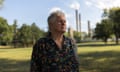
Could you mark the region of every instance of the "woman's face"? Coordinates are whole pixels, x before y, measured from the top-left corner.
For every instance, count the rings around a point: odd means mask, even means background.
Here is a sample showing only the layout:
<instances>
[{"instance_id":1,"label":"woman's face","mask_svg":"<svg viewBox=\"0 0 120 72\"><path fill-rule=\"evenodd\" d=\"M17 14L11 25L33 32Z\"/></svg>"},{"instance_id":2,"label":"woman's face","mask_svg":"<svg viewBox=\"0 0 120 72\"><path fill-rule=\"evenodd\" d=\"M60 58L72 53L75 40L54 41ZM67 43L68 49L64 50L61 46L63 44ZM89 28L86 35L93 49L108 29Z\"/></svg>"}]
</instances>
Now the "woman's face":
<instances>
[{"instance_id":1,"label":"woman's face","mask_svg":"<svg viewBox=\"0 0 120 72\"><path fill-rule=\"evenodd\" d=\"M65 16L57 16L55 21L52 25L52 30L60 33L64 33L66 30L66 21Z\"/></svg>"}]
</instances>

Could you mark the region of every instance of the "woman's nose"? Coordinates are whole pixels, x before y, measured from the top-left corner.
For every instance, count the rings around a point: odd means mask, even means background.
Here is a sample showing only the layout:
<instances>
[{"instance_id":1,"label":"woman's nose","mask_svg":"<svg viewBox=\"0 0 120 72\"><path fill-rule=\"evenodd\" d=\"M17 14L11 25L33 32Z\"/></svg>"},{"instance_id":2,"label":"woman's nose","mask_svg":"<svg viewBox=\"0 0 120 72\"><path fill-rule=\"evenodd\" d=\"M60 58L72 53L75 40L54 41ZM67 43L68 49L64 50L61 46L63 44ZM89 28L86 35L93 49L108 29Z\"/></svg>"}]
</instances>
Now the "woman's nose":
<instances>
[{"instance_id":1,"label":"woman's nose","mask_svg":"<svg viewBox=\"0 0 120 72\"><path fill-rule=\"evenodd\" d=\"M64 21L62 21L61 24L64 25L67 23Z\"/></svg>"}]
</instances>

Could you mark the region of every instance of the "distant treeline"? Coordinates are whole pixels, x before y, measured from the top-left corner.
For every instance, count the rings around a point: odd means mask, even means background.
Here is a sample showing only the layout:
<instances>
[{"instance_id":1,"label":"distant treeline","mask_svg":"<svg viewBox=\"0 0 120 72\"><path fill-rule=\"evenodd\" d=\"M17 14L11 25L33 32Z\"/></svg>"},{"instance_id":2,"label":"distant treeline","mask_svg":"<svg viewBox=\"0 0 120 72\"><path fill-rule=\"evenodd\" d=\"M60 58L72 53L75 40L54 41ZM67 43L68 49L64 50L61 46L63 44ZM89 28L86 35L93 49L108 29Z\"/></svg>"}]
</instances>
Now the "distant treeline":
<instances>
[{"instance_id":1,"label":"distant treeline","mask_svg":"<svg viewBox=\"0 0 120 72\"><path fill-rule=\"evenodd\" d=\"M13 45L14 47L23 46L24 47L29 46L34 44L36 40L37 40L41 37L45 35L45 32L37 26L35 25L37 24L33 23L30 25L26 24L22 24L22 25L19 29L17 26L17 20L14 20L14 23L12 25L8 24L7 20L2 17L0 17L0 45Z\"/></svg>"}]
</instances>

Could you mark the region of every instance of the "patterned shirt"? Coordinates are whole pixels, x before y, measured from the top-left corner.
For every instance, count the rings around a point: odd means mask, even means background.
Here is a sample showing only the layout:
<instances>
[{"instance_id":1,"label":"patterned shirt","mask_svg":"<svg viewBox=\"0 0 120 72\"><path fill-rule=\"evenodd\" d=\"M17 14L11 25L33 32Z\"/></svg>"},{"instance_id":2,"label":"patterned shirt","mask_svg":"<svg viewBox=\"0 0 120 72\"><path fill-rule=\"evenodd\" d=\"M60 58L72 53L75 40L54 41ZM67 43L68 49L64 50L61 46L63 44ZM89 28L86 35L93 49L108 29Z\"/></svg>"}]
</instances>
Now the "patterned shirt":
<instances>
[{"instance_id":1,"label":"patterned shirt","mask_svg":"<svg viewBox=\"0 0 120 72\"><path fill-rule=\"evenodd\" d=\"M77 55L74 50L76 48L75 44L71 39L64 36L64 40L62 45L62 49L59 49L57 45L53 39L49 37L41 38L37 41L33 48L32 56L31 61L31 67L30 72L79 72L79 65L78 60L76 55Z\"/></svg>"}]
</instances>

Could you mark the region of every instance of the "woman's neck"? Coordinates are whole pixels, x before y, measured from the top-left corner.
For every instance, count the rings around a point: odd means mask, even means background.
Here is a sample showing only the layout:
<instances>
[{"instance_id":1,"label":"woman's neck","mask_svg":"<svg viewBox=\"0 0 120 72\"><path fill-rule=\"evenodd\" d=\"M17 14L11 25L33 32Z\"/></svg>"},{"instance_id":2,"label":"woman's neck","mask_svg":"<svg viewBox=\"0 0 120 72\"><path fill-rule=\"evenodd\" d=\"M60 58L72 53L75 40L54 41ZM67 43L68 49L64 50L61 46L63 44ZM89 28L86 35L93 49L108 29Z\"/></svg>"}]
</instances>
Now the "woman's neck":
<instances>
[{"instance_id":1,"label":"woman's neck","mask_svg":"<svg viewBox=\"0 0 120 72\"><path fill-rule=\"evenodd\" d=\"M53 32L52 31L51 36L53 40L62 41L63 37L63 34L59 33L55 33Z\"/></svg>"},{"instance_id":2,"label":"woman's neck","mask_svg":"<svg viewBox=\"0 0 120 72\"><path fill-rule=\"evenodd\" d=\"M53 40L54 40L57 45L59 49L62 49L63 35L64 34L56 33L51 33L51 36Z\"/></svg>"}]
</instances>

